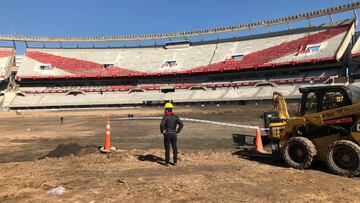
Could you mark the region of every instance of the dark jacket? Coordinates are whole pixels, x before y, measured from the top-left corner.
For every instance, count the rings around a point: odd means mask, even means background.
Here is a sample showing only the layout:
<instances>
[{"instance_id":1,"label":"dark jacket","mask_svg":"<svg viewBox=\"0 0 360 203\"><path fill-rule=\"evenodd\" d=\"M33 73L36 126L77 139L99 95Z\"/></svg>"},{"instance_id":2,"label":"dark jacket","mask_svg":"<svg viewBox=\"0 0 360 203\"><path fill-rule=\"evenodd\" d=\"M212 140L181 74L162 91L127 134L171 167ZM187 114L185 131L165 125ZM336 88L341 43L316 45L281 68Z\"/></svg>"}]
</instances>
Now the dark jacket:
<instances>
[{"instance_id":1,"label":"dark jacket","mask_svg":"<svg viewBox=\"0 0 360 203\"><path fill-rule=\"evenodd\" d=\"M173 114L168 114L163 117L161 122L160 125L160 133L168 133L173 134L180 133L184 125L182 121L181 121L179 117ZM178 129L177 127L178 125Z\"/></svg>"}]
</instances>

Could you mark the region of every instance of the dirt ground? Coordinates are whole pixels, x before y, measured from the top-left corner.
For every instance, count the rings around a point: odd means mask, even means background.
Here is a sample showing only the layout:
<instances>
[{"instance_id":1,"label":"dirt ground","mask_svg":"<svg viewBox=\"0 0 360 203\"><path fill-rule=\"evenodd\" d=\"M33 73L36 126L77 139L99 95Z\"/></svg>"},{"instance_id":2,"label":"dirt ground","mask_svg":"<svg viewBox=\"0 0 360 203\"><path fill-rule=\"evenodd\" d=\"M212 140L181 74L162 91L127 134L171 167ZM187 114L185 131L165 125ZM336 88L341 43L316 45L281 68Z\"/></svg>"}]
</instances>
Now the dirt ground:
<instances>
[{"instance_id":1,"label":"dirt ground","mask_svg":"<svg viewBox=\"0 0 360 203\"><path fill-rule=\"evenodd\" d=\"M186 122L183 132L178 136L179 162L177 166L164 166L163 139L159 132L159 120L141 121L120 121L116 118L125 117L129 114L136 116L161 116L162 108L129 108L125 109L53 111L0 112L0 202L171 202L288 202L360 202L360 179L335 176L329 173L323 163L316 164L312 169L303 171L289 168L281 162L275 161L270 158L257 158L245 156L235 145L232 138L233 133L255 135L252 130L190 122ZM204 119L238 124L261 125L260 115L272 107L264 105L253 106L185 107L177 108L176 113L182 117ZM103 145L104 140L106 115L111 117L111 143L117 150L110 155L99 154L97 147ZM58 186L65 187L64 195L50 195L47 191ZM60 124L60 117L64 117L64 124Z\"/></svg>"}]
</instances>

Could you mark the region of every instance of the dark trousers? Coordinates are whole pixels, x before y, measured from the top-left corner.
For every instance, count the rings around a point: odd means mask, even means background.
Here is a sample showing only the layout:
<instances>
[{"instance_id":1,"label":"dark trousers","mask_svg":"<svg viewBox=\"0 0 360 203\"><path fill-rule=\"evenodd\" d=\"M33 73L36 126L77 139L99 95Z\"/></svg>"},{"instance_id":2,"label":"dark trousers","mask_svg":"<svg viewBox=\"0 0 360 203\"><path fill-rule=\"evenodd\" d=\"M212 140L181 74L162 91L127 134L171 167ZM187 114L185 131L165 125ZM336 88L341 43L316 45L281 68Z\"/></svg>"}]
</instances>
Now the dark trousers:
<instances>
[{"instance_id":1,"label":"dark trousers","mask_svg":"<svg viewBox=\"0 0 360 203\"><path fill-rule=\"evenodd\" d=\"M170 144L171 144L173 151L173 155L174 163L178 162L177 161L177 134L168 134L168 133L164 135L164 139L165 155L165 159L166 163L169 163L170 157Z\"/></svg>"}]
</instances>

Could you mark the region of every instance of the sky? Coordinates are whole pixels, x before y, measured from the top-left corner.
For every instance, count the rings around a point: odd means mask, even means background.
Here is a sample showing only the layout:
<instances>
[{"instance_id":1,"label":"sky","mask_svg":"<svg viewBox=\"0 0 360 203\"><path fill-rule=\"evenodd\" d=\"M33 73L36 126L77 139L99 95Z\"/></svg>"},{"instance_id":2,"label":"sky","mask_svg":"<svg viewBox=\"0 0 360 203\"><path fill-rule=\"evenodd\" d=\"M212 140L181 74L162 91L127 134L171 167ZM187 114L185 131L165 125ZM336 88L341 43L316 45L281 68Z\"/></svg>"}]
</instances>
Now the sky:
<instances>
[{"instance_id":1,"label":"sky","mask_svg":"<svg viewBox=\"0 0 360 203\"><path fill-rule=\"evenodd\" d=\"M353 2L349 0L256 0L183 0L179 1L171 0L0 0L0 35L52 36L103 36L126 35L136 35L158 33L177 32L218 27L237 24L247 23L287 16ZM346 15L350 17L353 13L342 15L335 15L334 19L343 19ZM230 33L233 35L242 35L241 31L238 33ZM318 19L319 22L325 19Z\"/></svg>"}]
</instances>

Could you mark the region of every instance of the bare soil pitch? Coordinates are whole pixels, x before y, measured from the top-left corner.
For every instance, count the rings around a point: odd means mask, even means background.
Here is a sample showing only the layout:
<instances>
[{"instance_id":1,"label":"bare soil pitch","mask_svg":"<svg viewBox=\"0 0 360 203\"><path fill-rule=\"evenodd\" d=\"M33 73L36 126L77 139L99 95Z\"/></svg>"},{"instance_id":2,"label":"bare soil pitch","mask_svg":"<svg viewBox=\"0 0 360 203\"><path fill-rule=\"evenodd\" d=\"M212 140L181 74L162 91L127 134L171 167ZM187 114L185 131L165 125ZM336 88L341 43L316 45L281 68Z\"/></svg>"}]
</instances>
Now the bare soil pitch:
<instances>
[{"instance_id":1,"label":"bare soil pitch","mask_svg":"<svg viewBox=\"0 0 360 203\"><path fill-rule=\"evenodd\" d=\"M251 202L267 201L274 202L308 202L312 201L333 202L358 202L360 195L359 178L347 178L331 175L321 163L309 170L303 171L292 169L270 159L245 157L236 148L232 139L232 133L254 134L253 130L246 130L208 124L185 122L185 128L179 136L180 161L177 166L163 167L163 139L159 132L159 121L117 121L113 118L126 116L130 113L139 116L145 115L160 116L163 109L155 108L139 109L46 112L23 112L19 116L14 112L0 113L1 120L0 125L0 202L120 202L165 202L169 201L232 202L246 201ZM260 114L272 108L268 106L228 106L226 107L180 108L176 111L179 116L242 124L261 125ZM118 150L109 156L98 153L97 146L103 144L105 131L105 117L108 113L112 117L111 134L112 144ZM47 195L48 190L60 185L66 188L65 194L60 196ZM60 116L64 116L64 124L60 124Z\"/></svg>"}]
</instances>

